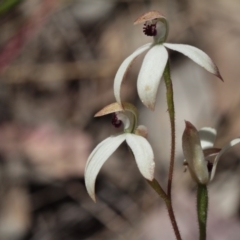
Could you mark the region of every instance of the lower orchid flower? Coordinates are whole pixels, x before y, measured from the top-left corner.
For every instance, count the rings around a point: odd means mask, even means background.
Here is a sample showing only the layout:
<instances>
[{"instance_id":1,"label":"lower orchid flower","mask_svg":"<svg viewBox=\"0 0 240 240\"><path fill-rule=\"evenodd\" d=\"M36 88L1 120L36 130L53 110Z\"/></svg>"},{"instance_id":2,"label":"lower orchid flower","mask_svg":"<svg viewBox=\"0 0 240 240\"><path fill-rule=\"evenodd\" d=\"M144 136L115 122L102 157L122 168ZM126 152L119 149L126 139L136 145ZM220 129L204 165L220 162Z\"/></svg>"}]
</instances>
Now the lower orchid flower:
<instances>
[{"instance_id":1,"label":"lower orchid flower","mask_svg":"<svg viewBox=\"0 0 240 240\"><path fill-rule=\"evenodd\" d=\"M183 151L185 158L185 162L187 165L192 177L197 183L205 185L209 183L214 177L217 165L220 158L226 150L227 150L240 142L240 137L232 140L221 149L213 147L216 137L217 132L214 128L206 127L203 128L198 131L190 122L186 121L186 126L182 138L182 143Z\"/></svg>"},{"instance_id":2,"label":"lower orchid flower","mask_svg":"<svg viewBox=\"0 0 240 240\"><path fill-rule=\"evenodd\" d=\"M135 158L138 167L140 172L143 176L145 178L152 181L154 177L154 169L155 167L154 156L152 148L148 141L146 140L147 132L146 128L143 126L137 126L137 117L138 119L137 109L132 105L128 103L122 103L121 105L117 103L114 103L107 106L98 112L94 117L98 117L112 113L113 113L113 117L112 124L116 127L120 127L123 123L124 129L122 134L111 136L107 138L95 147L95 148L90 155L87 161L85 169L85 183L87 191L91 198L96 202L95 191L95 186L96 178L101 168L106 161L124 141L126 141L132 152Z\"/></svg>"}]
</instances>

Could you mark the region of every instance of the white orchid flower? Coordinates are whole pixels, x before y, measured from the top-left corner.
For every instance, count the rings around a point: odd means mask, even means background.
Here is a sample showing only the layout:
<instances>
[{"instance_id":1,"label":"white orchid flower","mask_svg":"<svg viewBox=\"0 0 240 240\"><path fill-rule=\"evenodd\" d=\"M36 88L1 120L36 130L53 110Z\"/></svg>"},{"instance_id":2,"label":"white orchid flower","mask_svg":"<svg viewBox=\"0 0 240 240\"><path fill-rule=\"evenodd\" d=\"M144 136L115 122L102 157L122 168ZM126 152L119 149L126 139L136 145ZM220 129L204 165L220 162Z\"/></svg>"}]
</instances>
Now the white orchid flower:
<instances>
[{"instance_id":1,"label":"white orchid flower","mask_svg":"<svg viewBox=\"0 0 240 240\"><path fill-rule=\"evenodd\" d=\"M109 137L96 146L90 155L87 161L85 169L85 183L87 191L91 198L96 202L95 191L95 184L96 178L101 168L106 161L119 146L120 146L125 140L132 151L135 158L138 168L143 177L151 181L152 181L154 177L154 171L155 167L154 156L152 148L148 141L146 140L147 132L146 128L143 126L137 126L137 109L132 105L128 103L122 103L121 105L117 103L114 103L107 106L97 113L94 117L97 117L112 113L115 114L113 118L112 123L115 127L119 127L122 123L124 127L124 131L122 134Z\"/></svg>"},{"instance_id":2,"label":"white orchid flower","mask_svg":"<svg viewBox=\"0 0 240 240\"><path fill-rule=\"evenodd\" d=\"M214 147L214 143L216 138L217 132L214 128L206 127L203 128L198 131L190 122L186 121L186 126L182 138L182 142L183 152L186 160L185 160L189 170L193 178L197 183L202 184L208 184L214 177L217 165L221 156L225 153L225 151L239 143L240 143L240 137L232 140L221 149Z\"/></svg>"},{"instance_id":3,"label":"white orchid flower","mask_svg":"<svg viewBox=\"0 0 240 240\"><path fill-rule=\"evenodd\" d=\"M138 18L133 24L144 23L144 33L148 36L153 36L153 43L148 43L142 46L135 51L123 61L116 74L114 81L114 94L117 102L121 104L120 90L123 79L130 65L136 57L145 51L149 50L144 58L138 77L137 84L138 95L145 106L153 110L154 110L157 92L164 70L168 60L168 52L166 48L179 52L185 55L209 72L217 76L222 80L222 78L216 66L213 62L208 55L201 50L195 47L189 45L183 44L177 44L165 43L168 33L168 24L166 18L156 11L151 11Z\"/></svg>"}]
</instances>

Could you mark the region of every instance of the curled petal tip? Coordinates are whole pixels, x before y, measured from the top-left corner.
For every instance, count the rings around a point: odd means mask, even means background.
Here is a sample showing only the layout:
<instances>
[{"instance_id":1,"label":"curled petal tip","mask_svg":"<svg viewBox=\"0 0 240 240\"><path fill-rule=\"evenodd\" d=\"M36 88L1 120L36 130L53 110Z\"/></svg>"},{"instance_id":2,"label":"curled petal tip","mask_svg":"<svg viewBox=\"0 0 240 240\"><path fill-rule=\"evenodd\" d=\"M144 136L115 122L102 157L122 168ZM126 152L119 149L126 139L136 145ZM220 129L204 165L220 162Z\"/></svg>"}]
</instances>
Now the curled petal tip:
<instances>
[{"instance_id":1,"label":"curled petal tip","mask_svg":"<svg viewBox=\"0 0 240 240\"><path fill-rule=\"evenodd\" d=\"M193 138L198 138L198 132L195 126L190 122L185 120L185 129L183 134L183 138L186 139L190 139L191 142Z\"/></svg>"},{"instance_id":2,"label":"curled petal tip","mask_svg":"<svg viewBox=\"0 0 240 240\"><path fill-rule=\"evenodd\" d=\"M147 103L143 101L142 102L143 104L152 111L156 110L155 109L155 104L153 103Z\"/></svg>"},{"instance_id":3,"label":"curled petal tip","mask_svg":"<svg viewBox=\"0 0 240 240\"><path fill-rule=\"evenodd\" d=\"M98 117L102 116L98 113L101 111L97 112L94 116L94 117Z\"/></svg>"},{"instance_id":4,"label":"curled petal tip","mask_svg":"<svg viewBox=\"0 0 240 240\"><path fill-rule=\"evenodd\" d=\"M140 97L141 100L144 106L145 106L152 111L156 110L155 109L155 100L153 99L146 99L146 95L144 95Z\"/></svg>"},{"instance_id":5,"label":"curled petal tip","mask_svg":"<svg viewBox=\"0 0 240 240\"><path fill-rule=\"evenodd\" d=\"M99 111L94 115L94 117L98 117L113 113L118 111L122 111L124 110L122 104L120 104L117 102L110 104L105 107Z\"/></svg>"},{"instance_id":6,"label":"curled petal tip","mask_svg":"<svg viewBox=\"0 0 240 240\"><path fill-rule=\"evenodd\" d=\"M154 179L154 176L152 176L151 181L155 180Z\"/></svg>"},{"instance_id":7,"label":"curled petal tip","mask_svg":"<svg viewBox=\"0 0 240 240\"><path fill-rule=\"evenodd\" d=\"M193 129L194 128L195 130L195 126L190 122L186 120L185 121L185 125L186 129Z\"/></svg>"},{"instance_id":8,"label":"curled petal tip","mask_svg":"<svg viewBox=\"0 0 240 240\"><path fill-rule=\"evenodd\" d=\"M206 67L203 66L203 67L217 77L223 82L224 82L224 81L217 66L213 61L212 64L213 71L211 71L211 70L206 68ZM211 58L210 61L212 61Z\"/></svg>"},{"instance_id":9,"label":"curled petal tip","mask_svg":"<svg viewBox=\"0 0 240 240\"><path fill-rule=\"evenodd\" d=\"M153 10L154 11L150 11L144 14L139 17L134 21L134 25L146 22L146 21L150 21L154 19L160 19L164 18L165 20L165 17L164 16L160 14L160 12Z\"/></svg>"},{"instance_id":10,"label":"curled petal tip","mask_svg":"<svg viewBox=\"0 0 240 240\"><path fill-rule=\"evenodd\" d=\"M96 196L94 195L89 196L91 197L91 198L94 202L95 204L96 202Z\"/></svg>"},{"instance_id":11,"label":"curled petal tip","mask_svg":"<svg viewBox=\"0 0 240 240\"><path fill-rule=\"evenodd\" d=\"M146 106L152 111L156 110L155 109L155 105L153 104Z\"/></svg>"},{"instance_id":12,"label":"curled petal tip","mask_svg":"<svg viewBox=\"0 0 240 240\"><path fill-rule=\"evenodd\" d=\"M217 67L216 74L215 74L223 83L224 81Z\"/></svg>"}]
</instances>

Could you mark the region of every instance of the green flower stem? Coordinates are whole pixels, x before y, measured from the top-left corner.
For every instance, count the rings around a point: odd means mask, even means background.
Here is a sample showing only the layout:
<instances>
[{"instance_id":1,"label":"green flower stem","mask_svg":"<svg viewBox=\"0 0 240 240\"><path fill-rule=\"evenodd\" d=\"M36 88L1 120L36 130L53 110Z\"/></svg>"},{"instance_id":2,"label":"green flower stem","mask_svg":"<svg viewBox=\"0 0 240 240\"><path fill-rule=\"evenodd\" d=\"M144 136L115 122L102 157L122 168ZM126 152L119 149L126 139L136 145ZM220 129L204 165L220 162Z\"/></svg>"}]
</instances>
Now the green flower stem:
<instances>
[{"instance_id":1,"label":"green flower stem","mask_svg":"<svg viewBox=\"0 0 240 240\"><path fill-rule=\"evenodd\" d=\"M174 98L173 87L171 78L170 73L170 66L168 61L167 63L163 74L166 87L166 94L168 110L170 119L171 131L171 149L170 162L168 180L168 188L167 193L170 200L171 200L171 194L173 175L174 166L175 152L175 115Z\"/></svg>"},{"instance_id":2,"label":"green flower stem","mask_svg":"<svg viewBox=\"0 0 240 240\"><path fill-rule=\"evenodd\" d=\"M208 202L208 194L207 187L206 185L198 184L197 197L197 210L199 227L200 237L199 235L199 240L206 240L206 234L207 220Z\"/></svg>"},{"instance_id":3,"label":"green flower stem","mask_svg":"<svg viewBox=\"0 0 240 240\"><path fill-rule=\"evenodd\" d=\"M174 213L172 206L171 200L169 198L156 179L152 179L154 180L152 181L147 180L148 183L154 190L164 201L166 205L171 222L175 235L177 240L182 240L177 224Z\"/></svg>"},{"instance_id":4,"label":"green flower stem","mask_svg":"<svg viewBox=\"0 0 240 240\"><path fill-rule=\"evenodd\" d=\"M166 87L166 96L169 115L170 120L171 132L171 149L170 162L168 178L168 182L167 193L168 199L169 200L165 201L168 212L174 231L176 238L179 240L181 239L180 233L178 228L173 209L172 204L171 192L172 188L173 172L174 168L175 152L175 144L176 146L175 139L175 115L174 98L173 87L170 72L170 66L169 61L168 61L164 70L164 71L163 75Z\"/></svg>"}]
</instances>

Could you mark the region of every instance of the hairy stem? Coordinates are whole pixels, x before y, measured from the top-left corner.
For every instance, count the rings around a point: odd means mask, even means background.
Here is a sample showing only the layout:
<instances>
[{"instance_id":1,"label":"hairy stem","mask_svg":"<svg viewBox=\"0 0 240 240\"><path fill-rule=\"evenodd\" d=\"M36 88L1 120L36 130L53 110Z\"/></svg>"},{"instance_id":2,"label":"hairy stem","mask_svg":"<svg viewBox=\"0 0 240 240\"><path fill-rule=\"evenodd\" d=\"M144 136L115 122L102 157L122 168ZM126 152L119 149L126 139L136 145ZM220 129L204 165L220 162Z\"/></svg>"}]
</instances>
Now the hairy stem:
<instances>
[{"instance_id":1,"label":"hairy stem","mask_svg":"<svg viewBox=\"0 0 240 240\"><path fill-rule=\"evenodd\" d=\"M167 191L168 201L165 202L167 207L169 216L174 230L175 235L178 240L181 239L180 233L178 228L173 209L172 204L172 196L171 198L173 175L174 168L175 152L175 145L176 147L175 138L175 115L174 98L173 87L170 72L170 65L168 60L163 75L166 87L166 95L168 110L170 120L171 132L171 147L170 162L168 178L168 184Z\"/></svg>"},{"instance_id":2,"label":"hairy stem","mask_svg":"<svg viewBox=\"0 0 240 240\"><path fill-rule=\"evenodd\" d=\"M166 205L170 219L175 235L177 240L182 240L181 237L177 223L175 217L174 212L172 207L172 203L171 201L156 179L152 179L154 180L152 181L147 180L148 183L154 190L164 201Z\"/></svg>"},{"instance_id":3,"label":"hairy stem","mask_svg":"<svg viewBox=\"0 0 240 240\"><path fill-rule=\"evenodd\" d=\"M177 240L181 240L182 239L180 233L175 217L174 212L172 206L172 202L169 200L170 201L166 202L166 205L168 212L171 222L175 235Z\"/></svg>"},{"instance_id":4,"label":"hairy stem","mask_svg":"<svg viewBox=\"0 0 240 240\"><path fill-rule=\"evenodd\" d=\"M166 94L168 110L170 119L171 131L171 149L170 162L168 178L168 186L167 193L170 200L171 200L171 194L173 175L174 166L175 152L175 115L174 98L173 87L171 78L170 73L170 66L168 61L163 74L166 87Z\"/></svg>"},{"instance_id":5,"label":"hairy stem","mask_svg":"<svg viewBox=\"0 0 240 240\"><path fill-rule=\"evenodd\" d=\"M207 220L208 202L208 194L207 187L206 185L198 184L197 197L197 209L199 228L199 240L206 240L206 234Z\"/></svg>"}]
</instances>

